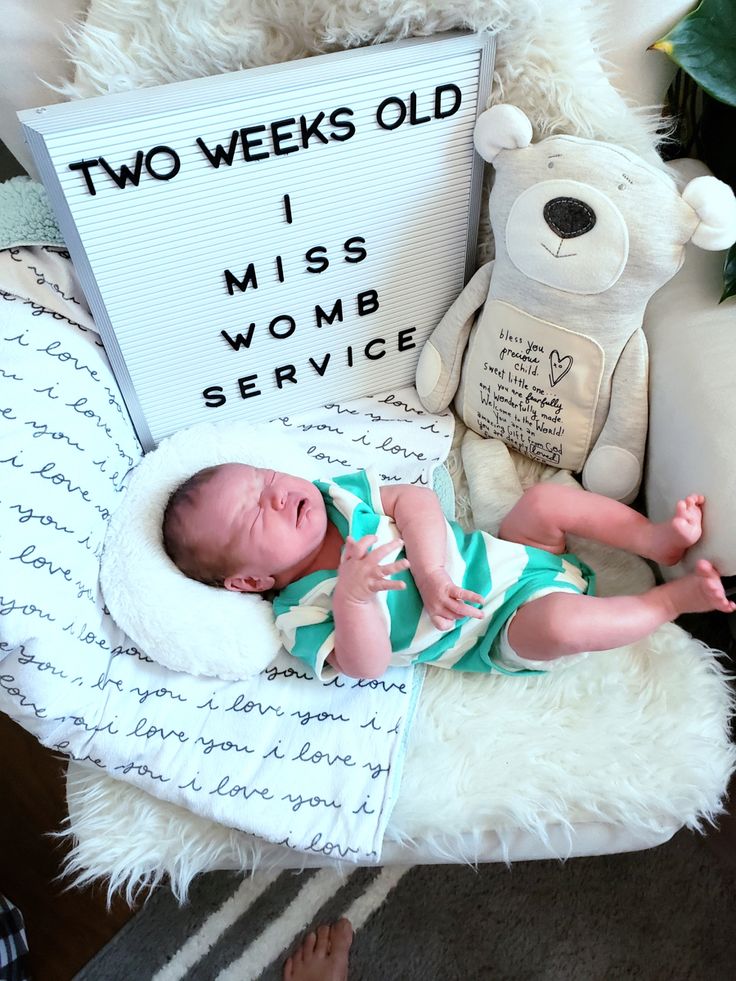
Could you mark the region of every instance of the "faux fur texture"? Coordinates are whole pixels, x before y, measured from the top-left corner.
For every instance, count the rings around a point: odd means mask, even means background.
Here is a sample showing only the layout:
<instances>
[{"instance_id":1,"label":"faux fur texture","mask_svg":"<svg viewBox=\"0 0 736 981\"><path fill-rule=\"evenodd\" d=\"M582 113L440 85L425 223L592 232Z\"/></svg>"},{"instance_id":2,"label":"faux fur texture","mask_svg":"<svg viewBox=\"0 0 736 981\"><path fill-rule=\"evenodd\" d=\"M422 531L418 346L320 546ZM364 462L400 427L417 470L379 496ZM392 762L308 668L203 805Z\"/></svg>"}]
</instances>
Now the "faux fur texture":
<instances>
[{"instance_id":1,"label":"faux fur texture","mask_svg":"<svg viewBox=\"0 0 736 981\"><path fill-rule=\"evenodd\" d=\"M533 121L537 138L552 133L567 133L619 143L653 160L660 121L655 107L634 110L613 88L605 73L604 4L589 0L427 0L312 0L308 5L295 0L92 0L86 24L69 36L68 55L76 67L75 79L58 90L73 99L282 62L342 49L456 29L488 30L497 35L497 50L492 101L521 105Z\"/></svg>"},{"instance_id":2,"label":"faux fur texture","mask_svg":"<svg viewBox=\"0 0 736 981\"><path fill-rule=\"evenodd\" d=\"M730 694L725 675L709 649L670 624L647 640L618 651L593 655L574 667L539 678L511 679L429 669L410 740L399 797L387 829L386 841L409 844L401 860L473 862L484 860L484 836L495 830L503 843L526 831L533 841L549 842L549 828L562 825L570 833L567 851L549 846L549 854L574 855L576 827L593 821L653 837L680 826L700 828L721 812L721 798L736 758L723 723L729 714ZM79 886L104 877L110 894L119 888L131 898L140 887L158 883L167 876L176 895L182 899L194 875L219 867L246 868L296 862L295 854L213 823L102 774L70 764L68 794L73 847L66 871ZM619 589L626 581L620 569Z\"/></svg>"},{"instance_id":3,"label":"faux fur texture","mask_svg":"<svg viewBox=\"0 0 736 981\"><path fill-rule=\"evenodd\" d=\"M146 456L137 467L121 503L109 521L99 577L106 603L113 617L139 647L169 669L233 680L251 677L266 667L281 649L270 603L257 594L245 595L211 587L187 578L170 562L163 549L160 527L169 495L182 482L200 469L230 461L296 472L310 480L319 476L316 465L303 450L272 424L231 423L227 425L202 424L175 434Z\"/></svg>"}]
</instances>

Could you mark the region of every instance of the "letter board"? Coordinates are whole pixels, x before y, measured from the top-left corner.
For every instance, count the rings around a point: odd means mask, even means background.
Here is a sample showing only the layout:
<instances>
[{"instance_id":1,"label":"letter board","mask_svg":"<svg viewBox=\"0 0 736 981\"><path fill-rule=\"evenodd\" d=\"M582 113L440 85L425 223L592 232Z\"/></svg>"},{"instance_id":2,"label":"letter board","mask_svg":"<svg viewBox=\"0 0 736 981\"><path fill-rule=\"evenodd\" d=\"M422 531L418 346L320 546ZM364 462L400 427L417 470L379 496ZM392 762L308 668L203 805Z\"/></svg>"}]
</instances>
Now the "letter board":
<instances>
[{"instance_id":1,"label":"letter board","mask_svg":"<svg viewBox=\"0 0 736 981\"><path fill-rule=\"evenodd\" d=\"M198 422L246 418L259 421L317 406L331 399L359 397L411 384L422 344L473 272L483 166L471 141L475 120L486 104L492 71L493 40L466 32L378 45L299 61L25 111L19 115L140 440L147 451L176 430Z\"/></svg>"}]
</instances>

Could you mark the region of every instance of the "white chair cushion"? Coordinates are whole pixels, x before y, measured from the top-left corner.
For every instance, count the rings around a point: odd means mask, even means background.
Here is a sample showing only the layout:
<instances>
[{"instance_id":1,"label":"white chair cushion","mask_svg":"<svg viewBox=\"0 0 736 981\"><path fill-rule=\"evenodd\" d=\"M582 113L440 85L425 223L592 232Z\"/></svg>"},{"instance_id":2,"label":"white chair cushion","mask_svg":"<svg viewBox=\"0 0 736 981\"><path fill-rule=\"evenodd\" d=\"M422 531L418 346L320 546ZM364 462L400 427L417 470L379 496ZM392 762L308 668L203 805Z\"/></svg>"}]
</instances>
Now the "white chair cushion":
<instances>
[{"instance_id":1,"label":"white chair cushion","mask_svg":"<svg viewBox=\"0 0 736 981\"><path fill-rule=\"evenodd\" d=\"M736 372L736 300L719 301L723 286L724 253L704 252L688 244L684 264L676 276L652 297L645 312L644 327L650 351L650 411L645 483L647 513L655 521L670 515L677 501L694 490L706 495L703 536L680 566L661 568L664 578L678 577L691 568L700 557L712 561L723 577L736 575L736 523L733 518L733 492L736 470L733 435L736 430L736 400L733 395ZM683 183L707 171L701 163L692 160L676 162Z\"/></svg>"}]
</instances>

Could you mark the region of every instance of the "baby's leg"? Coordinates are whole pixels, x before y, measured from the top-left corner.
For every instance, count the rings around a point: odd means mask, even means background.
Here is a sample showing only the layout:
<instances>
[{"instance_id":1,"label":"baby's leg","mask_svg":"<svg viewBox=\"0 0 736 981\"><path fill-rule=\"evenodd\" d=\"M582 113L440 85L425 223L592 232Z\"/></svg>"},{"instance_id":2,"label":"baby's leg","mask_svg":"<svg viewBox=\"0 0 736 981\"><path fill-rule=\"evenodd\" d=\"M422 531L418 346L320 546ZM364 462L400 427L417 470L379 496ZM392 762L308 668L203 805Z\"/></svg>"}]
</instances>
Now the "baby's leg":
<instances>
[{"instance_id":1,"label":"baby's leg","mask_svg":"<svg viewBox=\"0 0 736 981\"><path fill-rule=\"evenodd\" d=\"M658 627L675 619L683 613L716 610L728 613L736 610L736 604L727 599L719 575L709 561L699 560L695 572L636 596L597 597L574 593L556 592L531 600L518 609L509 626L509 643L519 657L531 660L551 660L570 654L611 649L635 642L649 635Z\"/></svg>"},{"instance_id":2,"label":"baby's leg","mask_svg":"<svg viewBox=\"0 0 736 981\"><path fill-rule=\"evenodd\" d=\"M558 553L566 551L565 538L567 534L578 535L635 553L665 565L673 565L680 561L685 551L701 538L703 496L693 494L677 503L674 516L668 521L655 523L628 506L606 497L577 488L551 482L538 484L527 490L501 524L498 537Z\"/></svg>"}]
</instances>

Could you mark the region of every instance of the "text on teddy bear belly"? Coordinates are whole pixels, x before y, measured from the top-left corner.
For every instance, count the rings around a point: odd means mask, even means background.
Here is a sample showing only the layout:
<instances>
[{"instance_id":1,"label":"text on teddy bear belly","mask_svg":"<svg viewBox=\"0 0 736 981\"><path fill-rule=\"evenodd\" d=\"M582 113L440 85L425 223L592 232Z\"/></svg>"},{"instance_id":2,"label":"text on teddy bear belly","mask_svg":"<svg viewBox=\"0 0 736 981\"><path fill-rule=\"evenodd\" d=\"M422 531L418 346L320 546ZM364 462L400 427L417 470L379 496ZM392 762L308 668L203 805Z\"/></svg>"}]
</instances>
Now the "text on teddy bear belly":
<instances>
[{"instance_id":1,"label":"text on teddy bear belly","mask_svg":"<svg viewBox=\"0 0 736 981\"><path fill-rule=\"evenodd\" d=\"M524 454L545 463L575 471L582 467L592 434L595 406L603 372L603 353L590 339L527 314L502 301L489 300L469 344L466 361L461 411L466 424L485 437L498 438Z\"/></svg>"}]
</instances>

